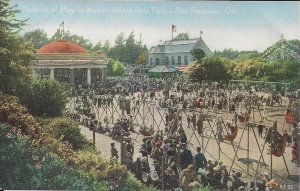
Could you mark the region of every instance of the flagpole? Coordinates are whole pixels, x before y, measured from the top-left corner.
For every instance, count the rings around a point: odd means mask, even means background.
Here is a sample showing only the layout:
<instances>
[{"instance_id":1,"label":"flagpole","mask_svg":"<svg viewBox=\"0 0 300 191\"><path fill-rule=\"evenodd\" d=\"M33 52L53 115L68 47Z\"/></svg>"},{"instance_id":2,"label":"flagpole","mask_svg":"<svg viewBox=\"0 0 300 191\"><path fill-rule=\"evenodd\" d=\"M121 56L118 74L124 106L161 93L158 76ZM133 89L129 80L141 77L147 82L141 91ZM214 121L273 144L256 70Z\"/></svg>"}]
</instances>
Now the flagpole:
<instances>
[{"instance_id":1,"label":"flagpole","mask_svg":"<svg viewBox=\"0 0 300 191\"><path fill-rule=\"evenodd\" d=\"M173 41L173 36L174 32L178 32L176 30L176 25L172 25L172 39Z\"/></svg>"},{"instance_id":2,"label":"flagpole","mask_svg":"<svg viewBox=\"0 0 300 191\"><path fill-rule=\"evenodd\" d=\"M64 29L64 20L62 24L63 24L62 26L63 28L63 33L62 37L64 37L64 33L65 33Z\"/></svg>"}]
</instances>

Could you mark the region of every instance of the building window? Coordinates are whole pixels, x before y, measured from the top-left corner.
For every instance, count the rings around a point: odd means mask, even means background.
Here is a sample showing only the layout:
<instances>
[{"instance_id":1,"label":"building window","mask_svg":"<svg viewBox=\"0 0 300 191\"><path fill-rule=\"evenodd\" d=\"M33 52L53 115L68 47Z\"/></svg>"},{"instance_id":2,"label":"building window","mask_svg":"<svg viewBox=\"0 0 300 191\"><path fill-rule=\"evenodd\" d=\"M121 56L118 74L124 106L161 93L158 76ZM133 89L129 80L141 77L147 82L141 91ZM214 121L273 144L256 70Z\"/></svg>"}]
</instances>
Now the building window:
<instances>
[{"instance_id":1,"label":"building window","mask_svg":"<svg viewBox=\"0 0 300 191\"><path fill-rule=\"evenodd\" d=\"M172 58L172 65L175 65L175 59L173 55Z\"/></svg>"},{"instance_id":2,"label":"building window","mask_svg":"<svg viewBox=\"0 0 300 191\"><path fill-rule=\"evenodd\" d=\"M164 58L166 59L166 65L169 65L169 57Z\"/></svg>"},{"instance_id":3,"label":"building window","mask_svg":"<svg viewBox=\"0 0 300 191\"><path fill-rule=\"evenodd\" d=\"M186 56L184 56L184 65L188 65L188 57Z\"/></svg>"},{"instance_id":4,"label":"building window","mask_svg":"<svg viewBox=\"0 0 300 191\"><path fill-rule=\"evenodd\" d=\"M153 59L151 57L150 59L150 65L154 64L153 63Z\"/></svg>"},{"instance_id":5,"label":"building window","mask_svg":"<svg viewBox=\"0 0 300 191\"><path fill-rule=\"evenodd\" d=\"M159 65L159 58L156 58L155 63L156 61L156 65Z\"/></svg>"},{"instance_id":6,"label":"building window","mask_svg":"<svg viewBox=\"0 0 300 191\"><path fill-rule=\"evenodd\" d=\"M178 65L181 65L181 56L178 56Z\"/></svg>"}]
</instances>

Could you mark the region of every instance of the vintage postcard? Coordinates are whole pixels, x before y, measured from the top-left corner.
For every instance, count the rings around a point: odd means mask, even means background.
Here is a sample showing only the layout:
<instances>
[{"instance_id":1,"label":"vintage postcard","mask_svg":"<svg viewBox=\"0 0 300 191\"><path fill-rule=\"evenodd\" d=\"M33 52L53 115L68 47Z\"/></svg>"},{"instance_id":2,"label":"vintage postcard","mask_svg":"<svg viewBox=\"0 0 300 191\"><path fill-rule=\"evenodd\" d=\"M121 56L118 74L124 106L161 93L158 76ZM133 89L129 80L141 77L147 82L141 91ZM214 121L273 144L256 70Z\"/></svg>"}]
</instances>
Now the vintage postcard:
<instances>
[{"instance_id":1,"label":"vintage postcard","mask_svg":"<svg viewBox=\"0 0 300 191\"><path fill-rule=\"evenodd\" d=\"M68 0L0 0L0 188L4 190L86 190L117 191L228 191L295 191L299 191L300 114L300 2L175 1L134 1Z\"/></svg>"}]
</instances>

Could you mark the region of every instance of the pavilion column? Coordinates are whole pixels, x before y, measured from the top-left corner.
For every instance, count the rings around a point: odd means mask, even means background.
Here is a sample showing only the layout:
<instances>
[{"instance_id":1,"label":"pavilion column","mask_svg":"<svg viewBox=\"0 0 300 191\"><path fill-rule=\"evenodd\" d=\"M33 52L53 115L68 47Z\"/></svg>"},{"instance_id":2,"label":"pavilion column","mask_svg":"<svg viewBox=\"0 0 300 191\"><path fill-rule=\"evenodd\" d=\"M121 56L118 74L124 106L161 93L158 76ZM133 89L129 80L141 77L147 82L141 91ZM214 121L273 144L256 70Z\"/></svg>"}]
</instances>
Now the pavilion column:
<instances>
[{"instance_id":1,"label":"pavilion column","mask_svg":"<svg viewBox=\"0 0 300 191\"><path fill-rule=\"evenodd\" d=\"M54 74L54 68L51 68L50 71L50 79L55 79Z\"/></svg>"},{"instance_id":2,"label":"pavilion column","mask_svg":"<svg viewBox=\"0 0 300 191\"><path fill-rule=\"evenodd\" d=\"M72 68L70 68L70 83L73 84L74 84L74 80L75 76L74 73L74 69Z\"/></svg>"},{"instance_id":3,"label":"pavilion column","mask_svg":"<svg viewBox=\"0 0 300 191\"><path fill-rule=\"evenodd\" d=\"M89 68L87 68L87 84L89 84L90 86L91 82L91 69Z\"/></svg>"}]
</instances>

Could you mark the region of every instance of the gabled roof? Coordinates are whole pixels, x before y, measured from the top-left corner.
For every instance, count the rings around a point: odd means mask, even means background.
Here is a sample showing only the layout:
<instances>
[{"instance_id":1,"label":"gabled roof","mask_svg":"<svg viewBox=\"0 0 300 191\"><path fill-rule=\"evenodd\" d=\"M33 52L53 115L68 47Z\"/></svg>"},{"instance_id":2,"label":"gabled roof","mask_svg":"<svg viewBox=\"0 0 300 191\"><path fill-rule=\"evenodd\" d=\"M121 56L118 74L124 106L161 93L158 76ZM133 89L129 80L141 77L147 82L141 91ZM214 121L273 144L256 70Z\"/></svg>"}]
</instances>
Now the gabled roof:
<instances>
[{"instance_id":1,"label":"gabled roof","mask_svg":"<svg viewBox=\"0 0 300 191\"><path fill-rule=\"evenodd\" d=\"M152 69L148 71L149 73L153 72L164 73L169 73L177 71L175 70L169 66L167 65L158 65L152 68Z\"/></svg>"},{"instance_id":2,"label":"gabled roof","mask_svg":"<svg viewBox=\"0 0 300 191\"><path fill-rule=\"evenodd\" d=\"M195 47L193 48L196 49L201 49L205 52L206 56L208 56L212 54L212 52L211 51L201 37L196 43Z\"/></svg>"},{"instance_id":3,"label":"gabled roof","mask_svg":"<svg viewBox=\"0 0 300 191\"><path fill-rule=\"evenodd\" d=\"M149 51L149 53L155 53L155 51L156 47L151 47Z\"/></svg>"},{"instance_id":4,"label":"gabled roof","mask_svg":"<svg viewBox=\"0 0 300 191\"><path fill-rule=\"evenodd\" d=\"M184 52L187 53L194 49L202 49L205 53L207 56L213 54L205 43L202 38L195 38L197 39L181 40L176 40L166 41L160 45L151 48L149 52L150 53L163 53L167 54L172 53L180 53Z\"/></svg>"},{"instance_id":5,"label":"gabled roof","mask_svg":"<svg viewBox=\"0 0 300 191\"><path fill-rule=\"evenodd\" d=\"M179 45L190 44L194 44L200 39L198 38L194 38L196 39L181 40L177 40L165 41L162 45L172 46L173 45Z\"/></svg>"}]
</instances>

